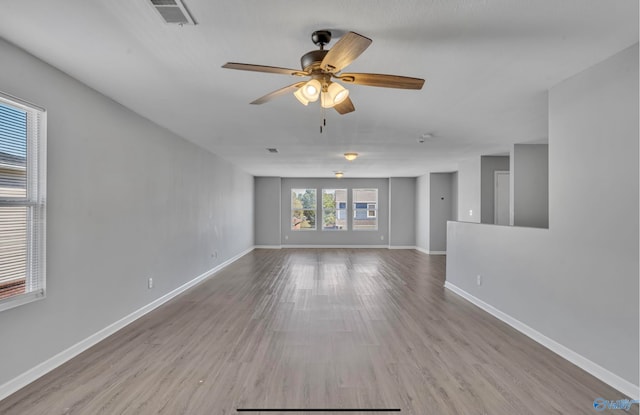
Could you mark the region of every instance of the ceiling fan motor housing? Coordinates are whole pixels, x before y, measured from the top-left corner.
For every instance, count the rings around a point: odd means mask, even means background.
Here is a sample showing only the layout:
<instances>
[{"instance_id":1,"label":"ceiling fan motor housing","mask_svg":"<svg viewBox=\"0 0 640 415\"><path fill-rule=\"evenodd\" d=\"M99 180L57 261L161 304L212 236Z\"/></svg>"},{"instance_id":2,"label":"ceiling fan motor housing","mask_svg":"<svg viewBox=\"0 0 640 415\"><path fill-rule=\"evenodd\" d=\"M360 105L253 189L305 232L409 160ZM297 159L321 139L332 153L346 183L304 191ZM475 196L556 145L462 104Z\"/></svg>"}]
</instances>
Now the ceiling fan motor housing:
<instances>
[{"instance_id":1,"label":"ceiling fan motor housing","mask_svg":"<svg viewBox=\"0 0 640 415\"><path fill-rule=\"evenodd\" d=\"M315 50L309 52L305 54L301 57L301 65L303 70L309 72L313 72L315 68L315 70L319 69L321 63L325 56L328 52L328 50Z\"/></svg>"}]
</instances>

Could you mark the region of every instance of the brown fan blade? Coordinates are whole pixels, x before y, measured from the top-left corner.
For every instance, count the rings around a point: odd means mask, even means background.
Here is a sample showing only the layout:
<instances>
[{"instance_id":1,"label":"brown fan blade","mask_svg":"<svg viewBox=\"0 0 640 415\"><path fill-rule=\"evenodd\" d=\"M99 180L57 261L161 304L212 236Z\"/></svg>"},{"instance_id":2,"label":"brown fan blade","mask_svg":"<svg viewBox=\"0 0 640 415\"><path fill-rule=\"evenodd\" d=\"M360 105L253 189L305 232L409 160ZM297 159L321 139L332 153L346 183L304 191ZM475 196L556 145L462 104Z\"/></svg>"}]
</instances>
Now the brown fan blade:
<instances>
[{"instance_id":1,"label":"brown fan blade","mask_svg":"<svg viewBox=\"0 0 640 415\"><path fill-rule=\"evenodd\" d=\"M424 79L401 76L382 74L358 73L345 73L335 77L346 83L350 83L362 85L381 87L404 89L421 89L425 81Z\"/></svg>"},{"instance_id":2,"label":"brown fan blade","mask_svg":"<svg viewBox=\"0 0 640 415\"><path fill-rule=\"evenodd\" d=\"M279 96L294 92L295 90L299 88L307 82L298 82L288 86L281 88L255 100L250 103L251 104L259 105L267 102Z\"/></svg>"},{"instance_id":3,"label":"brown fan blade","mask_svg":"<svg viewBox=\"0 0 640 415\"><path fill-rule=\"evenodd\" d=\"M338 113L342 115L355 111L355 108L350 98L348 96L344 101L339 104L338 104L333 107Z\"/></svg>"},{"instance_id":4,"label":"brown fan blade","mask_svg":"<svg viewBox=\"0 0 640 415\"><path fill-rule=\"evenodd\" d=\"M222 68L250 71L269 73L290 75L297 76L306 76L310 75L306 72L294 69L285 68L251 64L237 63L233 62L229 62L222 66Z\"/></svg>"},{"instance_id":5,"label":"brown fan blade","mask_svg":"<svg viewBox=\"0 0 640 415\"><path fill-rule=\"evenodd\" d=\"M372 42L372 40L354 32L349 32L340 39L327 53L322 61L320 66L323 70L335 73L340 71L354 61L363 51L367 49Z\"/></svg>"}]
</instances>

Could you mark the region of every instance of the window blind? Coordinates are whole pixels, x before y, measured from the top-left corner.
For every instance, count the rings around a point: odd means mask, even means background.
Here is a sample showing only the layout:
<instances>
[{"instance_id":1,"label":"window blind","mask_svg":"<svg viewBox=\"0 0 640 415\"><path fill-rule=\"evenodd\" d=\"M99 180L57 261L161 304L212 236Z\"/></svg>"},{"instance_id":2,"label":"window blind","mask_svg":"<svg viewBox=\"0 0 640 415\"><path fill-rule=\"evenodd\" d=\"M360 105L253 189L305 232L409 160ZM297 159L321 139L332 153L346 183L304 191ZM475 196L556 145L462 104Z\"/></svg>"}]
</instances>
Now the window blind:
<instances>
[{"instance_id":1,"label":"window blind","mask_svg":"<svg viewBox=\"0 0 640 415\"><path fill-rule=\"evenodd\" d=\"M44 110L20 100L0 93L0 310L18 305L44 295L45 283L45 207L46 142L45 131L46 114Z\"/></svg>"}]
</instances>

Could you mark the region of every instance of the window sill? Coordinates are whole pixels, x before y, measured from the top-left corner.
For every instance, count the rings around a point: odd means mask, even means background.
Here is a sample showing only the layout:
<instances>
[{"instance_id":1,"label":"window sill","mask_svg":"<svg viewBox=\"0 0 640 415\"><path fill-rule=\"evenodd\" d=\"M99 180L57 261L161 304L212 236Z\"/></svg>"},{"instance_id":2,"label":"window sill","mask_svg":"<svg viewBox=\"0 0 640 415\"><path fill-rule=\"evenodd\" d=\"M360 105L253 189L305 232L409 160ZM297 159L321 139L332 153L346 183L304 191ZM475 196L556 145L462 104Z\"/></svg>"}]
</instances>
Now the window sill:
<instances>
[{"instance_id":1,"label":"window sill","mask_svg":"<svg viewBox=\"0 0 640 415\"><path fill-rule=\"evenodd\" d=\"M39 290L41 291L31 292L14 296L1 300L0 301L0 312L6 310L16 307L39 300L46 298L45 290Z\"/></svg>"}]
</instances>

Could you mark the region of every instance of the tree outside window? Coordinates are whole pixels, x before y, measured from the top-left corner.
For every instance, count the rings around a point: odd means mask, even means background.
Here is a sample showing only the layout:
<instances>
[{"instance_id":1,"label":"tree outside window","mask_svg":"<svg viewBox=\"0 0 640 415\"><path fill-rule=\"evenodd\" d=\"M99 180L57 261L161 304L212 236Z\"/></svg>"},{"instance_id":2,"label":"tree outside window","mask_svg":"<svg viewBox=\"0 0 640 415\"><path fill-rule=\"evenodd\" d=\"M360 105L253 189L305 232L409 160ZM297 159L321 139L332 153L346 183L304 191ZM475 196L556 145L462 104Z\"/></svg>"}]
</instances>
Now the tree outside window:
<instances>
[{"instance_id":1,"label":"tree outside window","mask_svg":"<svg viewBox=\"0 0 640 415\"><path fill-rule=\"evenodd\" d=\"M316 189L292 189L291 194L291 230L316 230Z\"/></svg>"}]
</instances>

